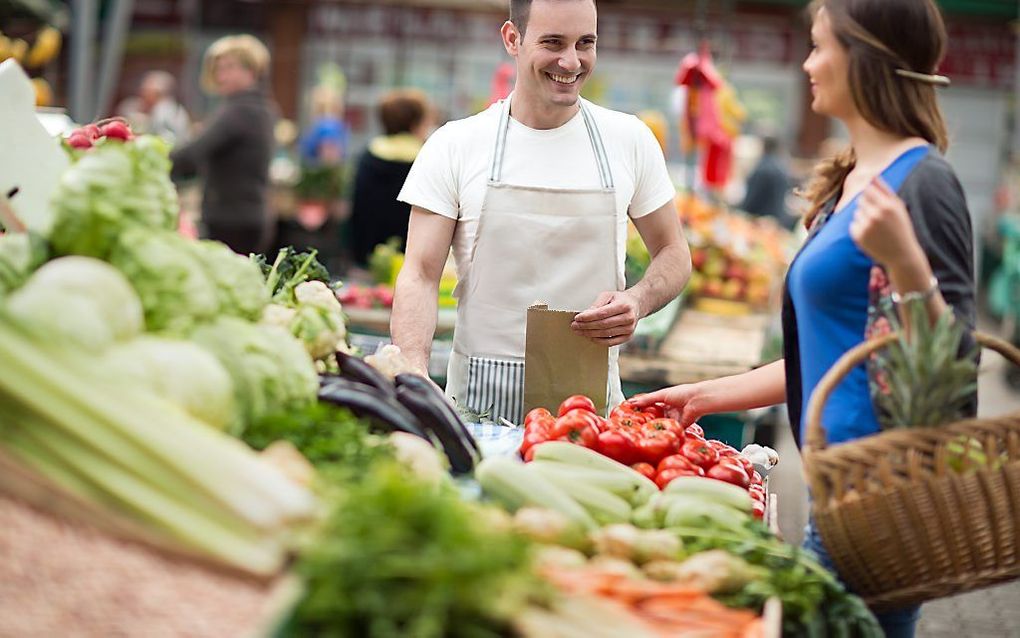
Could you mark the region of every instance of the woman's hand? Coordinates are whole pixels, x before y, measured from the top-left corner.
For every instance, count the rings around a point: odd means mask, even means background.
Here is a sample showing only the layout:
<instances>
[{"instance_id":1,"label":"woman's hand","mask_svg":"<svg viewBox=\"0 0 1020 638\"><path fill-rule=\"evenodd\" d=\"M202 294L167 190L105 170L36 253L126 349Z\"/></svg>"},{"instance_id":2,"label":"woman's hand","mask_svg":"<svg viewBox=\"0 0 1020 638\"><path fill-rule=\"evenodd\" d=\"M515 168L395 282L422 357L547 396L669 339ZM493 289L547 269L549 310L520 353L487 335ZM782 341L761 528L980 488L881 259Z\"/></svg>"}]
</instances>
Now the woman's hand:
<instances>
[{"instance_id":1,"label":"woman's hand","mask_svg":"<svg viewBox=\"0 0 1020 638\"><path fill-rule=\"evenodd\" d=\"M639 395L633 397L628 401L640 409L658 402L666 403L666 417L678 420L684 428L693 423L707 412L703 407L702 397L698 384L685 384L665 388L651 393Z\"/></svg>"},{"instance_id":2,"label":"woman's hand","mask_svg":"<svg viewBox=\"0 0 1020 638\"><path fill-rule=\"evenodd\" d=\"M852 238L859 248L876 262L884 266L891 271L917 264L925 263L924 254L915 234L909 214L903 202L880 177L876 177L862 193L849 229Z\"/></svg>"}]
</instances>

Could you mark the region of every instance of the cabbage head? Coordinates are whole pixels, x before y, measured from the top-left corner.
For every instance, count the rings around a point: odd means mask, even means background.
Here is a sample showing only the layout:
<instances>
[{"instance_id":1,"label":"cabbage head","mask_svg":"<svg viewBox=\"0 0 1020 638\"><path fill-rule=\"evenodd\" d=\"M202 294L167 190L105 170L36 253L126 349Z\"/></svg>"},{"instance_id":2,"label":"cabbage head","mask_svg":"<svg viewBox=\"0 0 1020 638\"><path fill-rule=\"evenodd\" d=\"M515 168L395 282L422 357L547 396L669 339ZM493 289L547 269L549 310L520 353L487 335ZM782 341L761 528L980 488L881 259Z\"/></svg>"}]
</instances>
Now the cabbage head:
<instances>
[{"instance_id":1,"label":"cabbage head","mask_svg":"<svg viewBox=\"0 0 1020 638\"><path fill-rule=\"evenodd\" d=\"M217 315L219 307L216 287L189 245L191 241L171 231L151 231L136 227L122 232L110 255L110 262L128 278L140 297L149 331L184 335L197 323L211 319Z\"/></svg>"},{"instance_id":2,"label":"cabbage head","mask_svg":"<svg viewBox=\"0 0 1020 638\"><path fill-rule=\"evenodd\" d=\"M47 260L49 248L45 240L40 236L32 232L0 234L0 297L21 286L34 270Z\"/></svg>"},{"instance_id":3,"label":"cabbage head","mask_svg":"<svg viewBox=\"0 0 1020 638\"><path fill-rule=\"evenodd\" d=\"M283 328L250 323L234 317L222 317L195 329L191 336L192 340L214 354L233 379L236 402L245 424L269 414L302 408L314 402L318 388L318 378L313 361L299 341Z\"/></svg>"},{"instance_id":4,"label":"cabbage head","mask_svg":"<svg viewBox=\"0 0 1020 638\"><path fill-rule=\"evenodd\" d=\"M235 253L226 245L215 241L202 240L189 242L189 247L215 285L220 314L235 316L254 321L258 320L269 301L269 292L259 266L248 258Z\"/></svg>"},{"instance_id":5,"label":"cabbage head","mask_svg":"<svg viewBox=\"0 0 1020 638\"><path fill-rule=\"evenodd\" d=\"M105 352L102 360L104 368L117 374L139 381L158 395L179 406L194 417L222 431L235 426L238 416L232 379L217 358L194 342L170 339L149 335L144 335L117 345Z\"/></svg>"},{"instance_id":6,"label":"cabbage head","mask_svg":"<svg viewBox=\"0 0 1020 638\"><path fill-rule=\"evenodd\" d=\"M8 297L6 306L11 315L40 333L63 343L72 343L93 351L103 350L117 341L129 340L141 333L144 328L142 304L131 285L121 272L105 262L87 257L70 256L56 259L43 265L17 290Z\"/></svg>"},{"instance_id":7,"label":"cabbage head","mask_svg":"<svg viewBox=\"0 0 1020 638\"><path fill-rule=\"evenodd\" d=\"M106 259L124 228L135 227L169 230L176 228L179 207L176 190L169 177L171 165L166 143L156 136L141 136L127 143L113 140L102 141L84 154L63 173L54 196L53 205L55 219L49 238L57 255L82 255Z\"/></svg>"}]
</instances>

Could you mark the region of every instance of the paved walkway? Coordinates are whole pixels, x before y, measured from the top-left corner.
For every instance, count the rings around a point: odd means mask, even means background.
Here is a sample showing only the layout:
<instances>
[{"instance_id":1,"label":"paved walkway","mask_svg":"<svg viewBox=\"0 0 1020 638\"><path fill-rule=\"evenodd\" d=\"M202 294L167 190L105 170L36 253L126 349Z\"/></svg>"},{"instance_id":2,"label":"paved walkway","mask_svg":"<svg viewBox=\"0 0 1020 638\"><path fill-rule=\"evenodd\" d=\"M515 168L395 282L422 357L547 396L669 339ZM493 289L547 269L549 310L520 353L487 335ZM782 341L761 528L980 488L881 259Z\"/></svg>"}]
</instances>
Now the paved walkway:
<instances>
[{"instance_id":1,"label":"paved walkway","mask_svg":"<svg viewBox=\"0 0 1020 638\"><path fill-rule=\"evenodd\" d=\"M929 603L923 607L917 634L918 638L1020 638L1020 580L1011 583ZM788 429L778 426L777 447L781 460L770 478L770 488L779 495L779 525L784 536L790 543L800 543L807 514L806 490L801 472L799 455ZM981 375L979 379L980 416L996 416L1020 410L1020 394L1007 387L1002 378L1002 370L1005 363L999 355L986 350L983 356Z\"/></svg>"}]
</instances>

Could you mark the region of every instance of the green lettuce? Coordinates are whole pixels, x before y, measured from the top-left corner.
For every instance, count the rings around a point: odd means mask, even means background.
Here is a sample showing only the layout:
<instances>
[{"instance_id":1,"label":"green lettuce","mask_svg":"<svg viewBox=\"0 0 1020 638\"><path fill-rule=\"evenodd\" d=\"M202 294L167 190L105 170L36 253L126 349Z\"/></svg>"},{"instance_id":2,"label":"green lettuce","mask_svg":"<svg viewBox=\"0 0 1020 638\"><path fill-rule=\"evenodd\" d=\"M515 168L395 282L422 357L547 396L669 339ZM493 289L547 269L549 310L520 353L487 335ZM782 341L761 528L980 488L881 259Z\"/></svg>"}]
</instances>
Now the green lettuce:
<instances>
[{"instance_id":1,"label":"green lettuce","mask_svg":"<svg viewBox=\"0 0 1020 638\"><path fill-rule=\"evenodd\" d=\"M259 319L269 301L269 294L259 266L248 258L237 254L224 244L214 241L201 240L189 242L188 246L192 254L198 259L208 276L215 284L220 314L236 316L254 321Z\"/></svg>"},{"instance_id":2,"label":"green lettuce","mask_svg":"<svg viewBox=\"0 0 1020 638\"><path fill-rule=\"evenodd\" d=\"M120 234L128 227L169 230L176 227L179 208L176 190L169 178L170 164L167 144L155 136L142 136L128 143L111 140L102 141L87 152L76 155L79 159L67 169L61 177L54 199L55 220L49 238L57 255L81 255L106 258L115 245Z\"/></svg>"},{"instance_id":3,"label":"green lettuce","mask_svg":"<svg viewBox=\"0 0 1020 638\"><path fill-rule=\"evenodd\" d=\"M314 402L318 388L318 377L313 361L300 342L284 329L278 327L253 324L234 317L219 317L215 321L198 327L191 335L191 339L211 352L223 365L233 380L236 403L240 407L243 423L251 423L269 414L302 408Z\"/></svg>"},{"instance_id":4,"label":"green lettuce","mask_svg":"<svg viewBox=\"0 0 1020 638\"><path fill-rule=\"evenodd\" d=\"M212 319L218 314L220 306L217 289L201 262L191 249L189 240L171 231L152 231L134 226L123 231L110 254L110 262L122 272L133 285L141 300L149 331L185 334L200 322Z\"/></svg>"},{"instance_id":5,"label":"green lettuce","mask_svg":"<svg viewBox=\"0 0 1020 638\"><path fill-rule=\"evenodd\" d=\"M55 259L40 267L22 286L8 297L6 307L12 316L54 340L96 351L105 349L115 342L131 339L141 333L144 327L142 305L137 294L123 274L105 262L88 257L71 256Z\"/></svg>"},{"instance_id":6,"label":"green lettuce","mask_svg":"<svg viewBox=\"0 0 1020 638\"><path fill-rule=\"evenodd\" d=\"M218 359L209 352L194 342L144 335L116 346L104 353L103 364L106 369L143 383L156 394L178 405L193 416L217 429L225 430L235 425L238 415L232 379Z\"/></svg>"}]
</instances>

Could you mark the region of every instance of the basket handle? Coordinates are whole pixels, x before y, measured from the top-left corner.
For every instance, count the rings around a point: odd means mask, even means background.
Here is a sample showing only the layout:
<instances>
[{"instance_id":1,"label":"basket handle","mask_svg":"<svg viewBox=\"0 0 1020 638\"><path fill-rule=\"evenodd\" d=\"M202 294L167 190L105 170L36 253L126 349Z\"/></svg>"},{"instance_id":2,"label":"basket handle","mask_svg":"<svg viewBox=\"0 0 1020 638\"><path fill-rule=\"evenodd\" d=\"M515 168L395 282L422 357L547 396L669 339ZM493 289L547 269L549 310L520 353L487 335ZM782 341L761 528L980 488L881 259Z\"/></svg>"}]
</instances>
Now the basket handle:
<instances>
[{"instance_id":1,"label":"basket handle","mask_svg":"<svg viewBox=\"0 0 1020 638\"><path fill-rule=\"evenodd\" d=\"M826 446L825 430L821 423L821 417L824 406L831 393L849 372L875 352L887 346L899 337L899 333L894 332L862 343L847 351L826 373L819 382L810 398L807 409L807 447L814 451L824 450ZM973 335L977 343L982 346L996 351L1020 368L1020 350L1007 341L975 330Z\"/></svg>"}]
</instances>

